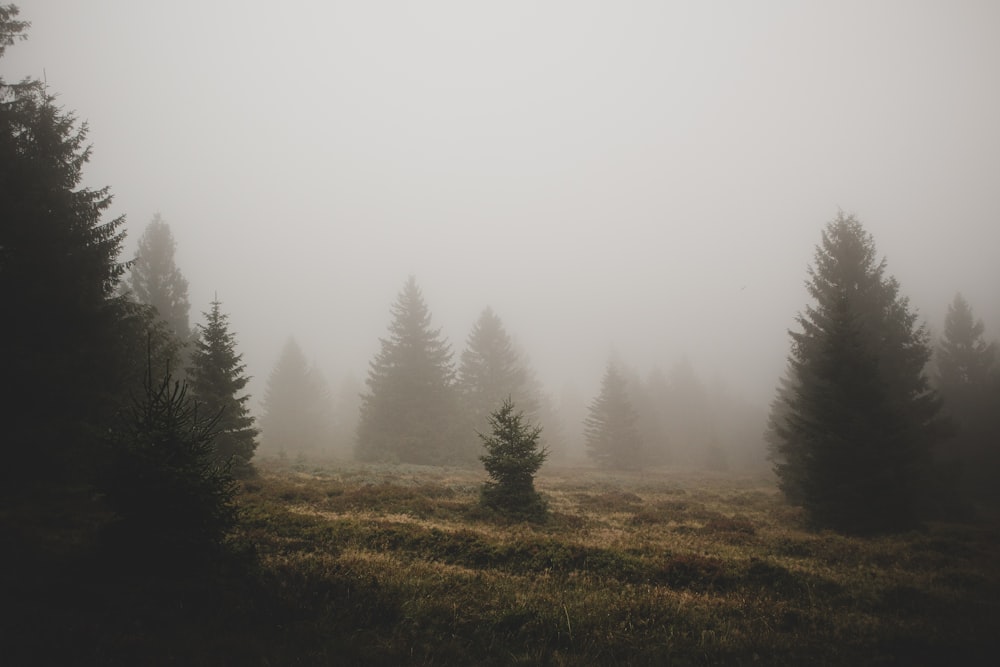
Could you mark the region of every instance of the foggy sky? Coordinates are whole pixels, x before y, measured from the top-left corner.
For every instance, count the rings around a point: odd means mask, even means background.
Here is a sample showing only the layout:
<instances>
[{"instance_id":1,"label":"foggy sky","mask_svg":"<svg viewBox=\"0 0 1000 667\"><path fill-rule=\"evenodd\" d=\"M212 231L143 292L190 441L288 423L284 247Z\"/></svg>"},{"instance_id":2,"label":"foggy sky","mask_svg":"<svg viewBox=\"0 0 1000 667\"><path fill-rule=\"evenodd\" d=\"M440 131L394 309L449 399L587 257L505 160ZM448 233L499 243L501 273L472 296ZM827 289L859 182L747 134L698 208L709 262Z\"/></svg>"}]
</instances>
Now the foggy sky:
<instances>
[{"instance_id":1,"label":"foggy sky","mask_svg":"<svg viewBox=\"0 0 1000 667\"><path fill-rule=\"evenodd\" d=\"M89 122L94 154L86 173L89 186L112 186L114 214L128 215L127 259L154 213L162 213L178 243L177 263L189 281L193 323L218 292L249 366L256 409L268 374L290 333L335 383L348 370L362 379L390 319L389 307L409 274L415 275L434 317L458 355L480 310L492 305L553 394L569 383L590 397L612 352L642 372L687 357L706 380L718 379L766 404L783 369L793 317L809 302L803 284L822 227L841 209L858 215L921 315L939 333L948 301L960 290L996 338L1000 324L1000 2L984 1L738 2L287 2L28 0L17 3L32 26L29 41L10 48L0 65L7 80L44 75L61 103Z\"/></svg>"}]
</instances>

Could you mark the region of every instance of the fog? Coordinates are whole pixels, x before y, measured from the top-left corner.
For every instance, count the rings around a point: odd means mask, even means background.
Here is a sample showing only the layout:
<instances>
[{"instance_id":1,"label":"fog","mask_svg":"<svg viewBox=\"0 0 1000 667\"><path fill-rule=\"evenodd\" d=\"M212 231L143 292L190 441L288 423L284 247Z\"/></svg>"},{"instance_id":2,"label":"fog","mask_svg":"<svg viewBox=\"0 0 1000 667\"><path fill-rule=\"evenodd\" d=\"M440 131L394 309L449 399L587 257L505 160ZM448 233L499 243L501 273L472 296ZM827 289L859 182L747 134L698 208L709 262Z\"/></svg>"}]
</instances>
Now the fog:
<instances>
[{"instance_id":1,"label":"fog","mask_svg":"<svg viewBox=\"0 0 1000 667\"><path fill-rule=\"evenodd\" d=\"M177 263L189 281L193 323L218 294L249 368L257 408L265 379L290 334L335 384L349 372L362 379L390 320L389 308L408 275L415 275L435 320L458 354L478 314L490 304L527 354L548 392L570 388L591 397L610 354L643 372L688 359L699 374L765 405L784 366L792 320L808 301L803 282L822 228L841 209L858 214L922 317L938 332L949 300L961 290L994 339L1000 326L1000 3L983 2L397 2L21 1L21 17L32 22L29 41L7 50L4 77L44 76L61 103L89 122L93 151L87 185L112 187L115 214L128 215L127 259L154 213L162 214L178 240Z\"/></svg>"}]
</instances>

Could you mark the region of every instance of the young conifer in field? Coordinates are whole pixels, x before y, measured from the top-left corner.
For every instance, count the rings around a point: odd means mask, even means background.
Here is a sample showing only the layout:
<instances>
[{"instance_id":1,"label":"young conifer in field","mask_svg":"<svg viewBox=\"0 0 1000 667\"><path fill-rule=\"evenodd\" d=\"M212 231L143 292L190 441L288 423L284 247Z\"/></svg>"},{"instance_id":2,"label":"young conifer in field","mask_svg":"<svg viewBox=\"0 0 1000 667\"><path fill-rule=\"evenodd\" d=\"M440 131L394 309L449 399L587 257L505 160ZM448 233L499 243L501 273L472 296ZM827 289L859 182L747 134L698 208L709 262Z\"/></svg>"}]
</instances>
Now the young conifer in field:
<instances>
[{"instance_id":1,"label":"young conifer in field","mask_svg":"<svg viewBox=\"0 0 1000 667\"><path fill-rule=\"evenodd\" d=\"M186 384L172 380L169 372L158 380L154 379L151 359L147 364L143 395L136 399L122 423L110 436L111 463L104 472L99 486L109 507L115 512L115 518L106 530L109 543L121 556L142 561L155 558L161 566L180 567L197 566L219 555L224 546L227 533L236 523L236 509L233 501L236 490L229 465L220 463L215 456L214 440L218 435L220 412L210 412L189 397Z\"/></svg>"},{"instance_id":2,"label":"young conifer in field","mask_svg":"<svg viewBox=\"0 0 1000 667\"><path fill-rule=\"evenodd\" d=\"M246 374L241 354L236 352L236 336L229 330L228 316L221 311L221 304L217 299L212 302L210 311L205 313L206 325L199 324L187 377L193 397L212 414L220 414L214 443L216 459L223 464L230 464L234 475L241 477L253 475L253 470L250 461L257 446L257 428L247 406L250 396L242 393L250 379Z\"/></svg>"},{"instance_id":3,"label":"young conifer in field","mask_svg":"<svg viewBox=\"0 0 1000 667\"><path fill-rule=\"evenodd\" d=\"M481 505L512 515L527 518L542 518L546 511L546 504L534 487L533 479L549 452L538 444L542 429L527 422L522 412L516 411L512 400L508 397L487 419L493 431L491 435L478 434L488 452L480 457L491 480L484 484L481 495Z\"/></svg>"}]
</instances>

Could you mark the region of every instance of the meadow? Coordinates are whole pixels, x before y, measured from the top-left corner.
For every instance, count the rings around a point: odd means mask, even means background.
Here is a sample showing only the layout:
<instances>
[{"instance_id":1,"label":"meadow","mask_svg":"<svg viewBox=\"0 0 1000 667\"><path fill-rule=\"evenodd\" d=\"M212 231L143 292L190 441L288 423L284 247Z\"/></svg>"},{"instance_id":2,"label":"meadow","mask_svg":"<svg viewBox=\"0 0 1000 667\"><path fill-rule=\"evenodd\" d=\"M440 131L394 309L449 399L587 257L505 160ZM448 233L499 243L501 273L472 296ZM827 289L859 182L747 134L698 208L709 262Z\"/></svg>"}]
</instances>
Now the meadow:
<instances>
[{"instance_id":1,"label":"meadow","mask_svg":"<svg viewBox=\"0 0 1000 667\"><path fill-rule=\"evenodd\" d=\"M265 664L572 665L994 664L1000 630L1000 532L995 522L931 523L922 530L881 537L855 537L806 529L800 512L785 505L770 478L654 471L607 473L585 468L545 468L536 480L551 509L544 523L513 522L478 507L483 472L429 467L264 461L257 479L243 483L239 498L243 519L236 542L256 553L259 609L247 611L259 628L242 641L240 652Z\"/></svg>"},{"instance_id":2,"label":"meadow","mask_svg":"<svg viewBox=\"0 0 1000 667\"><path fill-rule=\"evenodd\" d=\"M242 517L223 554L197 569L179 568L164 554L135 555L98 539L110 515L90 489L58 487L25 507L0 507L7 540L0 580L3 596L0 665L231 665L268 667L294 665L994 665L1000 645L1000 526L985 516L963 522L935 522L922 529L889 536L857 537L806 529L800 512L785 505L770 478L658 470L611 474L588 468L543 468L536 482L549 504L549 520L539 523L515 522L482 509L477 501L484 471L329 462L263 460L256 478L241 482L237 499Z\"/></svg>"}]
</instances>

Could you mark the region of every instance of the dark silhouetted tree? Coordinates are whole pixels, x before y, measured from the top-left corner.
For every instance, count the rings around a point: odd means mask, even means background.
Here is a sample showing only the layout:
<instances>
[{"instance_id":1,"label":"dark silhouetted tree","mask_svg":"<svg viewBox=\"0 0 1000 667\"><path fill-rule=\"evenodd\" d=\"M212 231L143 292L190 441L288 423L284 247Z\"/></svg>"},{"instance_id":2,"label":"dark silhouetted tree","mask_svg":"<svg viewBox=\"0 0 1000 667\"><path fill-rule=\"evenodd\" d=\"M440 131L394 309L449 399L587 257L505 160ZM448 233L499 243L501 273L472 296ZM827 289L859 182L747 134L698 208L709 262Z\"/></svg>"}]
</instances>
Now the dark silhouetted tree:
<instances>
[{"instance_id":1,"label":"dark silhouetted tree","mask_svg":"<svg viewBox=\"0 0 1000 667\"><path fill-rule=\"evenodd\" d=\"M256 437L258 432L254 425L254 418L246 407L250 395L242 393L248 382L241 354L237 354L235 335L228 330L228 315L221 312L221 303L216 299L211 304L211 310L204 314L207 323L198 325L188 373L189 385L193 396L209 414L218 414L214 450L218 463L231 465L234 475L244 476L252 473L250 461L257 446Z\"/></svg>"},{"instance_id":2,"label":"dark silhouetted tree","mask_svg":"<svg viewBox=\"0 0 1000 667\"><path fill-rule=\"evenodd\" d=\"M878 260L873 239L853 216L840 215L824 229L809 272L808 291L815 301L797 320L800 330L793 332L788 375L778 390L770 424L771 451L779 483L788 500L803 504L813 524L849 531L881 531L913 525L919 513L918 497L926 481L929 448L939 429L939 403L923 372L930 356L927 332L917 322L895 279L885 275L885 260Z\"/></svg>"},{"instance_id":3,"label":"dark silhouetted tree","mask_svg":"<svg viewBox=\"0 0 1000 667\"><path fill-rule=\"evenodd\" d=\"M978 496L1000 497L996 481L1000 473L1000 400L996 376L998 369L996 345L985 342L983 322L975 318L967 301L958 293L948 308L943 334L936 351L936 385L942 397L945 414L952 419L955 434L937 449L944 461L952 462L960 465L967 490Z\"/></svg>"},{"instance_id":4,"label":"dark silhouetted tree","mask_svg":"<svg viewBox=\"0 0 1000 667\"><path fill-rule=\"evenodd\" d=\"M181 343L186 343L190 335L189 316L188 283L174 262L176 244L170 228L160 215L156 214L145 230L130 268L129 285L136 300L154 307L160 317Z\"/></svg>"},{"instance_id":5,"label":"dark silhouetted tree","mask_svg":"<svg viewBox=\"0 0 1000 667\"><path fill-rule=\"evenodd\" d=\"M486 308L479 317L468 337L465 349L462 353L458 373L458 386L462 396L464 409L471 420L476 432L484 430L493 411L505 398L510 397L530 419L536 420L539 409L539 398L529 370L521 355L516 350L500 319L491 308Z\"/></svg>"},{"instance_id":6,"label":"dark silhouetted tree","mask_svg":"<svg viewBox=\"0 0 1000 667\"><path fill-rule=\"evenodd\" d=\"M393 319L389 326L389 337L380 340L381 349L369 366L367 393L363 394L357 435L356 456L363 461L394 461L423 464L471 464L474 460L474 448L457 438L458 401L450 347L438 330L431 328L431 316L415 279L411 275L391 309Z\"/></svg>"},{"instance_id":7,"label":"dark silhouetted tree","mask_svg":"<svg viewBox=\"0 0 1000 667\"><path fill-rule=\"evenodd\" d=\"M269 448L287 452L321 451L331 448L333 437L333 424L331 398L325 381L317 369L310 368L299 346L293 338L288 338L281 355L269 377L263 400L263 412L260 422L262 443Z\"/></svg>"},{"instance_id":8,"label":"dark silhouetted tree","mask_svg":"<svg viewBox=\"0 0 1000 667\"><path fill-rule=\"evenodd\" d=\"M522 412L516 411L513 401L508 397L501 406L486 418L491 429L491 434L478 434L487 453L479 457L491 479L482 488L481 501L483 505L514 516L537 519L543 517L547 508L545 503L534 487L534 476L547 458L547 451L538 444L542 428L530 425Z\"/></svg>"},{"instance_id":9,"label":"dark silhouetted tree","mask_svg":"<svg viewBox=\"0 0 1000 667\"><path fill-rule=\"evenodd\" d=\"M631 404L625 378L614 363L609 363L603 376L600 393L589 406L589 411L584 423L584 435L589 456L602 467L617 469L637 469L644 463L642 441L637 425L637 415Z\"/></svg>"},{"instance_id":10,"label":"dark silhouetted tree","mask_svg":"<svg viewBox=\"0 0 1000 667\"><path fill-rule=\"evenodd\" d=\"M149 569L154 562L156 570L201 567L222 551L227 533L236 522L235 488L228 465L220 463L215 453L214 441L219 414L212 414L189 398L185 384L172 381L168 373L158 381L152 379L153 365L149 364L143 391L119 426L111 432L112 460L102 476L100 488L115 517L105 528L111 553L126 564Z\"/></svg>"},{"instance_id":11,"label":"dark silhouetted tree","mask_svg":"<svg viewBox=\"0 0 1000 667\"><path fill-rule=\"evenodd\" d=\"M123 239L123 218L103 219L112 199L107 188L93 190L81 186L84 165L88 162L87 127L59 106L42 82L28 79L12 84L0 77L0 293L4 322L0 329L0 345L6 352L3 370L4 400L0 402L0 420L3 424L4 479L26 481L25 466L44 465L49 476L65 473L75 476L90 468L99 439L123 402L124 366L123 333L119 326L124 305L114 292L125 267L118 260ZM29 23L17 19L18 11L12 4L0 6L0 58L14 42L24 39Z\"/></svg>"},{"instance_id":12,"label":"dark silhouetted tree","mask_svg":"<svg viewBox=\"0 0 1000 667\"><path fill-rule=\"evenodd\" d=\"M786 438L786 424L793 414L793 402L799 390L797 376L793 365L789 363L784 374L780 379L770 406L764 437L767 446L768 460L776 471L780 465L792 469L800 469L805 466L804 457L807 450L799 448L788 448ZM786 500L792 505L803 505L806 498L805 490L800 486L798 477L790 475L783 479L779 483Z\"/></svg>"}]
</instances>

